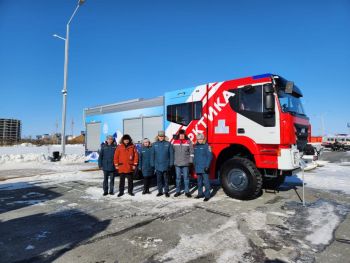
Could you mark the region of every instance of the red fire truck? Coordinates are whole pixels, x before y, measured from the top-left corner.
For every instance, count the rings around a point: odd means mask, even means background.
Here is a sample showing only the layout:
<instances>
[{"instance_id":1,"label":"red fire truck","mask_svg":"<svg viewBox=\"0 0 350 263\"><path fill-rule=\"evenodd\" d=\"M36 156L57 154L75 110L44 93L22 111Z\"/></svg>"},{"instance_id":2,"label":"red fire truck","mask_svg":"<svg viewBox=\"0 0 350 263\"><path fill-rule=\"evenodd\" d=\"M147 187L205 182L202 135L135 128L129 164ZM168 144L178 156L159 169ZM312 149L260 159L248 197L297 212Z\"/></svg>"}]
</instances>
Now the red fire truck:
<instances>
[{"instance_id":1,"label":"red fire truck","mask_svg":"<svg viewBox=\"0 0 350 263\"><path fill-rule=\"evenodd\" d=\"M185 129L188 136L195 144L196 134L203 133L206 137L214 155L210 175L211 179L219 179L225 193L231 197L244 200L256 198L262 190L263 185L268 188L275 188L281 184L286 176L294 174L299 168L299 162L300 156L311 135L311 127L301 102L302 92L294 83L274 74L264 74L239 79L205 84L193 88L183 89L165 93L164 102L166 117L164 124L166 134L170 139L181 129Z\"/></svg>"}]
</instances>

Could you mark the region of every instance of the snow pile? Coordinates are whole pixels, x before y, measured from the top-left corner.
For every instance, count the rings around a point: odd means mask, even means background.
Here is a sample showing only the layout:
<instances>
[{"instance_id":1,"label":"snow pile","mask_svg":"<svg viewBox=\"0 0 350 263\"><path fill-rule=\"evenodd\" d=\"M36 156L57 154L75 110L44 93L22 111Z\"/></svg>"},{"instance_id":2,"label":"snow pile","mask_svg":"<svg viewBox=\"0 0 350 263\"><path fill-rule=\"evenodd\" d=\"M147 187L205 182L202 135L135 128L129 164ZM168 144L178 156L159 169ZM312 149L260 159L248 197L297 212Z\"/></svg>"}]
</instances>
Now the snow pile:
<instances>
[{"instance_id":1,"label":"snow pile","mask_svg":"<svg viewBox=\"0 0 350 263\"><path fill-rule=\"evenodd\" d=\"M30 144L24 143L24 144L8 147L0 147L0 164L15 163L29 162L36 163L42 163L49 162L53 152L62 150L59 145L34 146ZM70 163L85 163L85 155L84 153L85 149L83 145L66 145L66 156L63 157L61 163L67 164Z\"/></svg>"},{"instance_id":2,"label":"snow pile","mask_svg":"<svg viewBox=\"0 0 350 263\"><path fill-rule=\"evenodd\" d=\"M84 163L85 161L85 156L83 155L72 154L68 155L65 155L61 160L62 163Z\"/></svg>"},{"instance_id":3,"label":"snow pile","mask_svg":"<svg viewBox=\"0 0 350 263\"><path fill-rule=\"evenodd\" d=\"M0 155L7 154L29 154L27 153L43 154L52 156L52 152L57 151L61 152L61 145L48 145L38 146L27 144L20 144L22 145L8 146L0 147ZM84 155L85 151L85 146L81 144L76 144L78 145L66 145L66 154L73 154Z\"/></svg>"},{"instance_id":4,"label":"snow pile","mask_svg":"<svg viewBox=\"0 0 350 263\"><path fill-rule=\"evenodd\" d=\"M41 163L46 162L50 162L50 160L48 156L44 154L41 154L29 153L27 154L8 154L0 155L0 164L10 163L31 162ZM85 161L85 156L83 155L71 154L67 155L66 155L61 159L61 163L67 164L70 163L84 163Z\"/></svg>"},{"instance_id":5,"label":"snow pile","mask_svg":"<svg viewBox=\"0 0 350 263\"><path fill-rule=\"evenodd\" d=\"M30 153L28 154L8 154L0 155L0 164L3 164L9 162L13 162L17 163L22 162L45 162L49 159L43 154L38 154Z\"/></svg>"},{"instance_id":6,"label":"snow pile","mask_svg":"<svg viewBox=\"0 0 350 263\"><path fill-rule=\"evenodd\" d=\"M16 146L27 147L31 147L35 146L31 143L21 143L20 145L16 145Z\"/></svg>"}]
</instances>

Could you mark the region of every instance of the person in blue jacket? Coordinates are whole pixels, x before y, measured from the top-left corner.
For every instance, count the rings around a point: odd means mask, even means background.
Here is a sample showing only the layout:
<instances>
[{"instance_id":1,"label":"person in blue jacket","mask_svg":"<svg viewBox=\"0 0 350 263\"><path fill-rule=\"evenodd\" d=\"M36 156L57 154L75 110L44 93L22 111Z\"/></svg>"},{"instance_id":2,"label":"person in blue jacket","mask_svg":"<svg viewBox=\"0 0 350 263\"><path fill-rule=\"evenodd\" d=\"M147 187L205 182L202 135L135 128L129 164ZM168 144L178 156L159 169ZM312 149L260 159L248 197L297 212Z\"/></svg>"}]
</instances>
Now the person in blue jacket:
<instances>
[{"instance_id":1,"label":"person in blue jacket","mask_svg":"<svg viewBox=\"0 0 350 263\"><path fill-rule=\"evenodd\" d=\"M151 165L151 149L152 149L150 141L147 137L143 140L143 144L140 151L139 158L139 168L142 172L143 177L144 187L142 194L150 194L150 190L149 189L152 178L152 176L154 172L154 170Z\"/></svg>"},{"instance_id":2,"label":"person in blue jacket","mask_svg":"<svg viewBox=\"0 0 350 263\"><path fill-rule=\"evenodd\" d=\"M205 140L205 136L200 132L197 136L197 142L194 147L194 163L193 161L195 171L197 176L198 192L197 199L205 197L203 201L208 201L210 198L210 190L209 173L209 169L212 158L212 153L210 147ZM203 196L203 194L203 183L204 181L205 191Z\"/></svg>"},{"instance_id":3,"label":"person in blue jacket","mask_svg":"<svg viewBox=\"0 0 350 263\"><path fill-rule=\"evenodd\" d=\"M166 140L165 133L164 131L159 131L155 143L153 143L151 153L151 166L155 168L157 178L157 182L158 192L157 196L162 196L164 191L166 197L169 197L169 187L168 183L169 177L169 172L174 163L174 153L172 145L169 141Z\"/></svg>"},{"instance_id":4,"label":"person in blue jacket","mask_svg":"<svg viewBox=\"0 0 350 263\"><path fill-rule=\"evenodd\" d=\"M99 168L103 170L104 175L103 186L103 191L104 191L103 195L107 195L108 193L108 178L110 178L110 181L109 194L112 195L114 194L114 180L116 173L116 171L113 160L115 151L117 146L113 137L114 136L107 136L106 142L101 145L101 148L99 153L98 164Z\"/></svg>"}]
</instances>

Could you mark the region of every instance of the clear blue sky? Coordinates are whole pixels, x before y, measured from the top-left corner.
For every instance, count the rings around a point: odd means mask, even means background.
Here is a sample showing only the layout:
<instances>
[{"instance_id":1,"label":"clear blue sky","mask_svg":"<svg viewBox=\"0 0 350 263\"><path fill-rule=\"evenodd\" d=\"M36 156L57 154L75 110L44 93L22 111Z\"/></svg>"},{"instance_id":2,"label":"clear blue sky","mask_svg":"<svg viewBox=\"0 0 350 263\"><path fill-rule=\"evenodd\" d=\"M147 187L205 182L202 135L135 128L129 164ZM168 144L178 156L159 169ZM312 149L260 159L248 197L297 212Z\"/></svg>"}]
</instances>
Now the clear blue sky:
<instances>
[{"instance_id":1,"label":"clear blue sky","mask_svg":"<svg viewBox=\"0 0 350 263\"><path fill-rule=\"evenodd\" d=\"M324 116L326 133L347 132L346 123L350 121L350 0L324 1L283 1L159 0L120 1L104 0L86 0L71 24L68 87L67 131L69 135L71 118L75 120L75 133L83 129L82 108L140 97L148 98L161 95L166 91L217 81L226 80L269 72L279 74L294 82L303 90L306 110L312 121L314 134L321 133L321 116ZM33 135L54 132L56 120L61 124L61 92L63 81L64 41L51 37L55 33L64 36L66 23L76 6L76 0L49 1L45 0L0 0L0 117L20 118L23 123L23 135Z\"/></svg>"}]
</instances>

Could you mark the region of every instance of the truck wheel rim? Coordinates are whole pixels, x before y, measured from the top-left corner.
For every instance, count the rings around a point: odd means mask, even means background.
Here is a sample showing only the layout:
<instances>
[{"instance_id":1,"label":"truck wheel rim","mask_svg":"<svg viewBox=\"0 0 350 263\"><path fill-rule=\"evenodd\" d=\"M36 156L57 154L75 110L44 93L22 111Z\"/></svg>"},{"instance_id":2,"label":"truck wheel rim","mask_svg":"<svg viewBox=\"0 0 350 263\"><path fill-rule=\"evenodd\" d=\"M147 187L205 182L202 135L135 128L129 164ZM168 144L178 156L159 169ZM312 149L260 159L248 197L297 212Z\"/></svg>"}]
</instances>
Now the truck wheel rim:
<instances>
[{"instance_id":1,"label":"truck wheel rim","mask_svg":"<svg viewBox=\"0 0 350 263\"><path fill-rule=\"evenodd\" d=\"M235 169L230 170L229 174L228 172L228 177L229 185L234 189L240 191L242 191L246 189L248 185L248 179L247 174L243 171L239 169L233 168Z\"/></svg>"}]
</instances>

